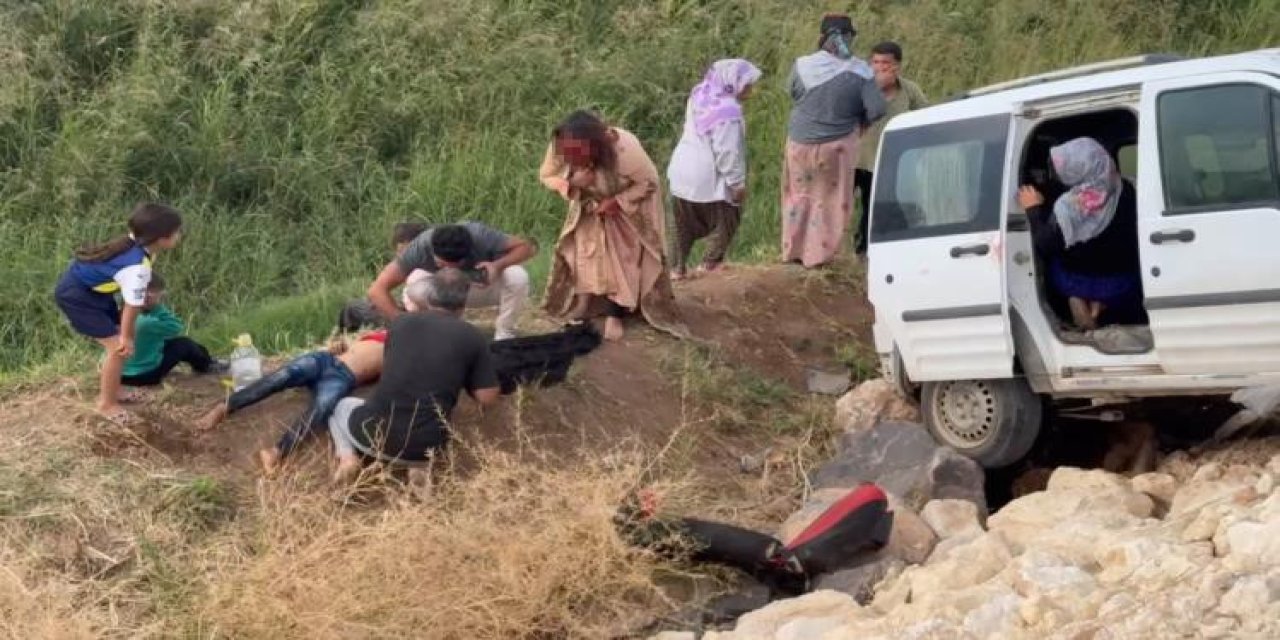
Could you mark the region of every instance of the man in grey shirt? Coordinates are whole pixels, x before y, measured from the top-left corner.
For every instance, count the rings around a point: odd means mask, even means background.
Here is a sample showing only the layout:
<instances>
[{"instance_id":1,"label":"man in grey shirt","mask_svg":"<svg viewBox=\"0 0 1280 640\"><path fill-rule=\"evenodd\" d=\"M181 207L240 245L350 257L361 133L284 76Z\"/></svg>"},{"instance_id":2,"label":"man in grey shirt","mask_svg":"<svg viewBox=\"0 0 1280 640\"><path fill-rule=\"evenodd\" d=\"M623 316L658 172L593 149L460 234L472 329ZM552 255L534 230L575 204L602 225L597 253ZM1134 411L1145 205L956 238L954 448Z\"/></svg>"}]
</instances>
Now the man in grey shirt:
<instances>
[{"instance_id":1,"label":"man in grey shirt","mask_svg":"<svg viewBox=\"0 0 1280 640\"><path fill-rule=\"evenodd\" d=\"M385 321L390 322L402 313L391 298L391 291L398 286L422 279L429 279L441 268L457 268L469 274L474 283L467 300L468 308L498 306L494 340L501 340L515 337L516 324L529 296L529 275L521 265L536 254L537 249L534 243L526 239L506 234L478 222L465 222L460 224L442 225L428 228L411 241L397 257L386 265L368 289L369 300Z\"/></svg>"}]
</instances>

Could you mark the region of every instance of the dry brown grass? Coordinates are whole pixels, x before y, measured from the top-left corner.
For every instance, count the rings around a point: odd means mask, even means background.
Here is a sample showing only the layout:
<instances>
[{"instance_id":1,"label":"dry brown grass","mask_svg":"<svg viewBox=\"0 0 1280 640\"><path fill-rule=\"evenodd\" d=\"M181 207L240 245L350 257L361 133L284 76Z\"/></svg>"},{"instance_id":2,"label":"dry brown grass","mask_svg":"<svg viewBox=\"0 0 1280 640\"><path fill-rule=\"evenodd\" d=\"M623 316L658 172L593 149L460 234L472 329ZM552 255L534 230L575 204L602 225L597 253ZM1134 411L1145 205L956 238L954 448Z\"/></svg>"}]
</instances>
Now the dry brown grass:
<instances>
[{"instance_id":1,"label":"dry brown grass","mask_svg":"<svg viewBox=\"0 0 1280 640\"><path fill-rule=\"evenodd\" d=\"M430 637L437 638L601 638L623 633L669 605L653 581L655 564L622 545L610 521L619 498L634 484L641 467L635 457L611 465L586 463L552 469L512 454L489 450L474 454L480 462L466 478L442 472L393 495L389 504L365 511L317 496L296 494L278 485L263 485L261 522L250 537L227 541L214 551L222 560L209 571L210 595L198 616L220 632L236 637L376 638Z\"/></svg>"}]
</instances>

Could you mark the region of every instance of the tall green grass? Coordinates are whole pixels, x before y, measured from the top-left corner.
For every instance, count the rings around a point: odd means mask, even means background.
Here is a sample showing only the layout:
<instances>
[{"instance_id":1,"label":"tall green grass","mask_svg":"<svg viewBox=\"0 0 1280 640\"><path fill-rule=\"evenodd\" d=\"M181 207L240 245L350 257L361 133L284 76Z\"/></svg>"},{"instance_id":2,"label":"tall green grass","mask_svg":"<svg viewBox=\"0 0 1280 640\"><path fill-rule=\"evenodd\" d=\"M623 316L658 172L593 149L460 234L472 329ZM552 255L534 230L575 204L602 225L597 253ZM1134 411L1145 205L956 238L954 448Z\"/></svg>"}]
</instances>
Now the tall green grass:
<instances>
[{"instance_id":1,"label":"tall green grass","mask_svg":"<svg viewBox=\"0 0 1280 640\"><path fill-rule=\"evenodd\" d=\"M290 344L331 323L339 294L355 293L387 257L389 228L394 221L479 219L551 245L564 212L557 199L542 189L534 176L552 124L571 109L590 105L639 135L661 168L678 137L685 96L710 60L731 56L750 57L766 71L764 85L750 103L751 199L734 258L765 259L775 251L778 172L788 106L782 87L791 59L814 46L816 21L825 10L851 10L860 28L859 52L881 39L898 39L907 51L906 72L936 98L976 85L1063 66L1148 51L1171 51L1193 55L1251 49L1275 44L1280 33L1280 4L1269 0L1141 0L1115 4L1078 0L907 0L853 3L747 0L280 0L48 0L0 4L0 261L0 371L24 369L85 346L65 325L51 301L52 286L75 244L119 233L134 201L160 199L181 207L189 222L185 246L159 260L179 312L194 320L197 336L265 329ZM293 295L324 303L282 304ZM279 309L295 309L296 320L280 317Z\"/></svg>"}]
</instances>

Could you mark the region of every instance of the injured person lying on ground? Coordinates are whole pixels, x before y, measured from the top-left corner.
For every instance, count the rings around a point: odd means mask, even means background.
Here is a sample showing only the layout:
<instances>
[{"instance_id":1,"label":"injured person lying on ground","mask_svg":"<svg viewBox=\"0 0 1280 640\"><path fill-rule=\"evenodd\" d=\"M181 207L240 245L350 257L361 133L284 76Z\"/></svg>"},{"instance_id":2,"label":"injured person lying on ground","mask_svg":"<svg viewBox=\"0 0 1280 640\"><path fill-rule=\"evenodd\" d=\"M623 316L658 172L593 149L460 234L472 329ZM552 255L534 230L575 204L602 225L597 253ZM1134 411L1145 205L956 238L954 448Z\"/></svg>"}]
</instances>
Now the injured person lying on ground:
<instances>
[{"instance_id":1,"label":"injured person lying on ground","mask_svg":"<svg viewBox=\"0 0 1280 640\"><path fill-rule=\"evenodd\" d=\"M272 475L301 442L328 428L328 421L339 401L361 386L378 380L382 374L388 331L384 329L365 334L348 346L343 340L335 341L328 349L305 354L288 362L279 369L235 393L197 421L197 428L205 430L215 427L228 416L289 388L307 387L313 396L308 406L281 436L276 444L258 452L258 461L268 475ZM521 385L553 386L564 380L575 357L589 353L600 345L601 337L588 322L569 326L559 332L491 342L488 346L502 395L513 393ZM411 296L407 300L407 310L413 314L424 309L425 301L413 300ZM426 291L426 283L410 290Z\"/></svg>"}]
</instances>

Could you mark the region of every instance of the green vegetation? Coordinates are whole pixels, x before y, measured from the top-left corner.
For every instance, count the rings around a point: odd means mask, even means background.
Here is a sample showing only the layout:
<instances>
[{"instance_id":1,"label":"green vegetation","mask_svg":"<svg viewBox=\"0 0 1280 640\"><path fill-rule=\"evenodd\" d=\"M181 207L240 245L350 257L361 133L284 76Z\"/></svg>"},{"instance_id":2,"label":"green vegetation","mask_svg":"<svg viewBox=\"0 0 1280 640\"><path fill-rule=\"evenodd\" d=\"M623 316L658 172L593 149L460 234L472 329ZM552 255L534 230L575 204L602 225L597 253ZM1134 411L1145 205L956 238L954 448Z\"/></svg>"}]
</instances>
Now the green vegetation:
<instances>
[{"instance_id":1,"label":"green vegetation","mask_svg":"<svg viewBox=\"0 0 1280 640\"><path fill-rule=\"evenodd\" d=\"M192 319L196 334L216 342L242 329L269 335L276 349L323 337L341 297L355 293L386 256L388 229L395 220L477 218L552 244L563 207L534 178L551 124L573 107L594 106L641 137L661 167L678 135L686 93L707 63L719 57L744 56L756 61L768 75L749 108L753 166L750 206L734 258L768 258L775 244L778 168L788 104L781 87L791 59L813 47L817 17L834 7L852 9L860 29L859 52L881 38L898 39L908 51L907 70L935 99L972 85L1149 50L1197 54L1251 49L1278 42L1280 5L1269 0L1142 0L1129 3L937 0L853 3L749 0L528 0L267 0L235 3L216 0L46 0L0 4L0 243L5 249L0 291L0 371L25 370L54 359L71 363L87 346L64 325L49 295L73 245L119 233L131 204L146 197L171 202L187 213L190 233L183 248L160 259L178 312Z\"/></svg>"}]
</instances>

